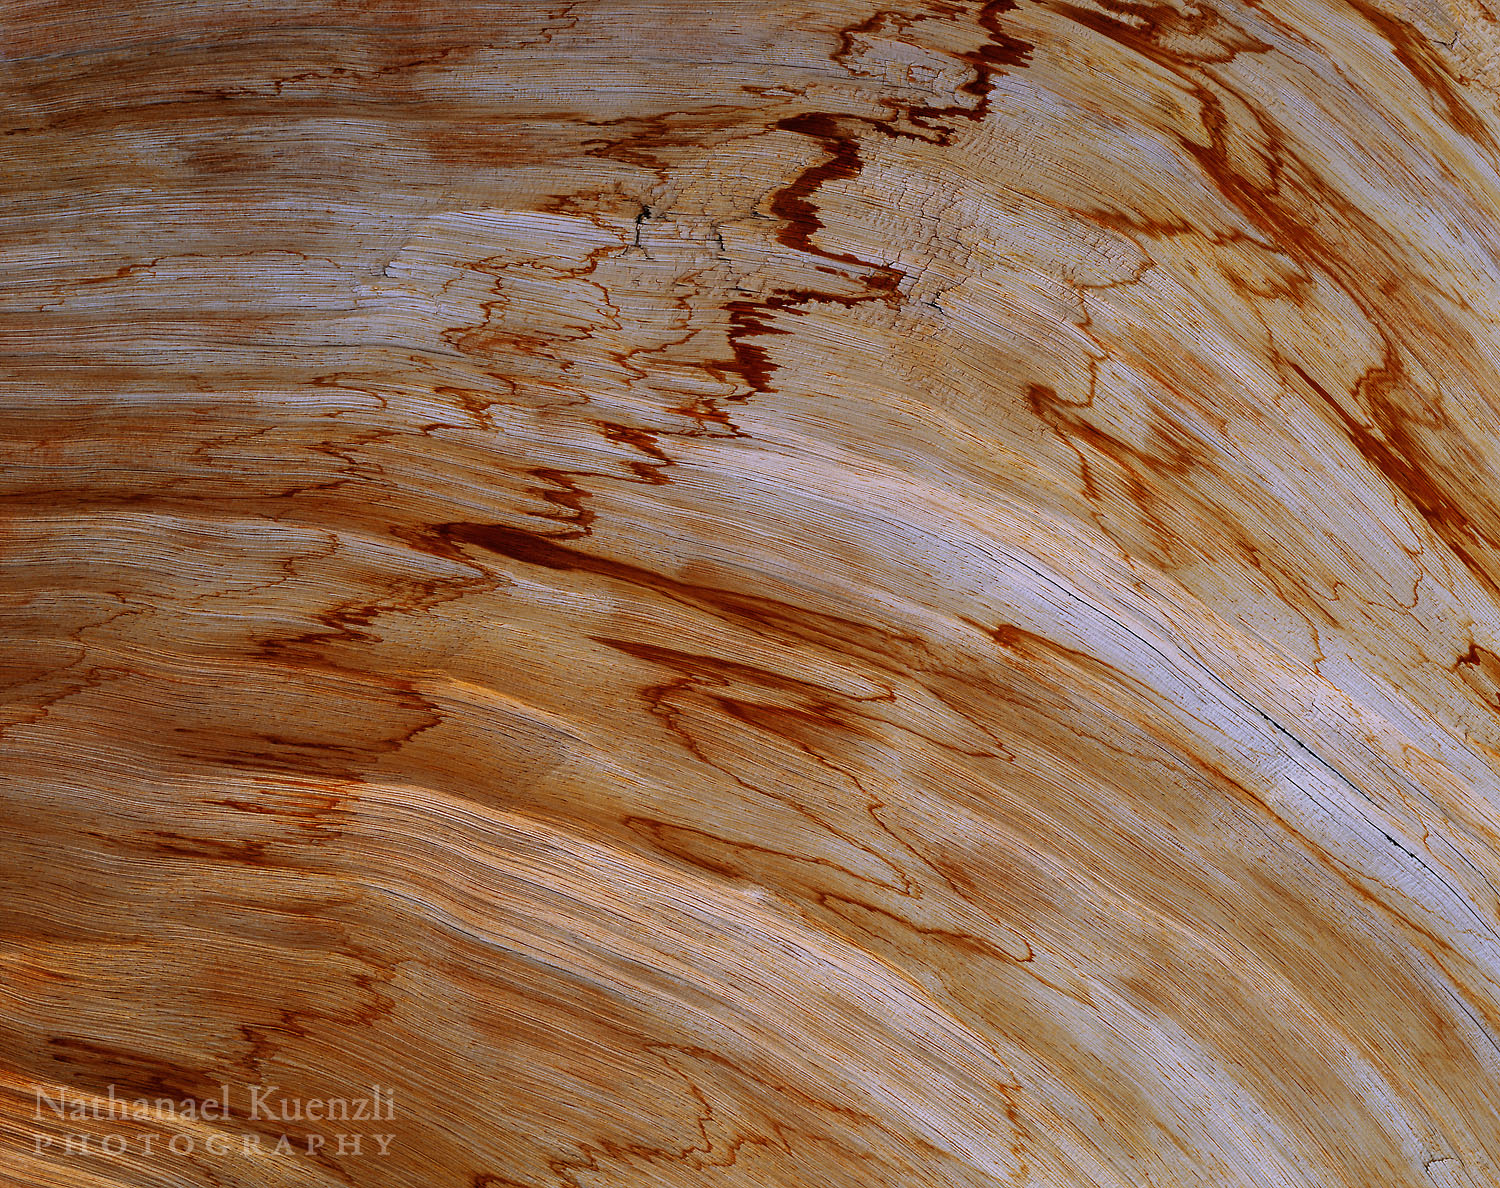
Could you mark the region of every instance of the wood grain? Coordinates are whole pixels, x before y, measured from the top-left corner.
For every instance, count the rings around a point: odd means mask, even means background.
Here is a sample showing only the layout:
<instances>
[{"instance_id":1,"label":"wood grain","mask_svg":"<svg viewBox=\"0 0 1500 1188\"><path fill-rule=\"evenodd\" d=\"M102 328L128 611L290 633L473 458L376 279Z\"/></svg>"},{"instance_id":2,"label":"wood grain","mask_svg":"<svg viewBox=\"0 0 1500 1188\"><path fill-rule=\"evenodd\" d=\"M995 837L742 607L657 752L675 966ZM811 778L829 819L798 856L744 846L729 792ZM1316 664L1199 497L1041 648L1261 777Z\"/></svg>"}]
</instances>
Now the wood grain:
<instances>
[{"instance_id":1,"label":"wood grain","mask_svg":"<svg viewBox=\"0 0 1500 1188\"><path fill-rule=\"evenodd\" d=\"M1500 23L1483 0L896 0L473 2L390 0L10 0L0 12L0 667L5 675L0 925L0 1158L7 1183L51 1188L801 1186L812 1188L1484 1188L1500 1179ZM270 1086L287 1103L390 1095L383 1122L260 1116ZM149 1101L139 1114L95 1116L116 1097Z\"/></svg>"}]
</instances>

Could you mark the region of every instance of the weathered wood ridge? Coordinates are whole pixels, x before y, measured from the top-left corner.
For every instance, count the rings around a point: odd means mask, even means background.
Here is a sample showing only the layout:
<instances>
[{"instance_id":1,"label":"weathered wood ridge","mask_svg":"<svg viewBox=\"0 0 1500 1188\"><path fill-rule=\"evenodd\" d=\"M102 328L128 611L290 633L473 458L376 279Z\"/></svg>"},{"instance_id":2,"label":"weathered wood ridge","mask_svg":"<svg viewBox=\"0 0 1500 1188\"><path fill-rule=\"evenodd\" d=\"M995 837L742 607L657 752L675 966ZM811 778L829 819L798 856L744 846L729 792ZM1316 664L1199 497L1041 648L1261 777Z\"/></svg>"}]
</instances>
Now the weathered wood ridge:
<instances>
[{"instance_id":1,"label":"weathered wood ridge","mask_svg":"<svg viewBox=\"0 0 1500 1188\"><path fill-rule=\"evenodd\" d=\"M7 692L0 733L0 1176L45 1188L729 1188L1487 1188L1500 1182L1500 22L1483 0L1003 0L458 3L447 0L9 0L0 12L0 653Z\"/></svg>"}]
</instances>

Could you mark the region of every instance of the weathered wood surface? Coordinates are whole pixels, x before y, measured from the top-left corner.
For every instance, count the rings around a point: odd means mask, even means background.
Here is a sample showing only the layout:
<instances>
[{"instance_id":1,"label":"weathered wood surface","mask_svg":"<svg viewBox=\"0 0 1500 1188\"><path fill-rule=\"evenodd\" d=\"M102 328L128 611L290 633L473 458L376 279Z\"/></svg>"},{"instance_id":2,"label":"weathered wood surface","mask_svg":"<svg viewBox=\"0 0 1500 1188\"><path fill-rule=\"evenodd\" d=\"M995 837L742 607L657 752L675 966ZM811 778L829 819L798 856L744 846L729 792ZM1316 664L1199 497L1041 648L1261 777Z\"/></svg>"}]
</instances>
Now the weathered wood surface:
<instances>
[{"instance_id":1,"label":"weathered wood surface","mask_svg":"<svg viewBox=\"0 0 1500 1188\"><path fill-rule=\"evenodd\" d=\"M1479 0L1219 0L1195 6L1093 0L555 5L389 0L10 0L0 12L0 423L5 702L0 1100L6 1182L50 1186L601 1188L605 1186L1475 1188L1500 1183L1500 191L1499 24ZM387 1124L251 1118L252 1088L304 1100L359 1096L373 1083L393 1096ZM231 1101L229 1117L58 1118L36 1095Z\"/></svg>"}]
</instances>

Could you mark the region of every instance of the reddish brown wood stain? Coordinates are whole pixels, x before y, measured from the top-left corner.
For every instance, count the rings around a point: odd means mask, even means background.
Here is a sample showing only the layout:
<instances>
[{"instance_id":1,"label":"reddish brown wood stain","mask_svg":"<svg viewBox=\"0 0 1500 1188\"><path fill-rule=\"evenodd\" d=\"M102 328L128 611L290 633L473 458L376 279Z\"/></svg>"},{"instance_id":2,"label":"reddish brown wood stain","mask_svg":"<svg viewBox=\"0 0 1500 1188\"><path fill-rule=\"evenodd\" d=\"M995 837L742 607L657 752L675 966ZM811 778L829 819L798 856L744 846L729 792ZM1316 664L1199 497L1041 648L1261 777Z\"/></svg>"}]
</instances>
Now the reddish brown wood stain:
<instances>
[{"instance_id":1,"label":"reddish brown wood stain","mask_svg":"<svg viewBox=\"0 0 1500 1188\"><path fill-rule=\"evenodd\" d=\"M669 4L252 0L98 5L19 0L1 15L0 395L4 835L0 842L0 1180L49 1188L282 1186L1012 1188L1472 1188L1500 1183L1500 260L1496 17L1476 1L1078 0ZM373 1092L390 1117L328 1117ZM256 1111L269 1086L297 1116Z\"/></svg>"}]
</instances>

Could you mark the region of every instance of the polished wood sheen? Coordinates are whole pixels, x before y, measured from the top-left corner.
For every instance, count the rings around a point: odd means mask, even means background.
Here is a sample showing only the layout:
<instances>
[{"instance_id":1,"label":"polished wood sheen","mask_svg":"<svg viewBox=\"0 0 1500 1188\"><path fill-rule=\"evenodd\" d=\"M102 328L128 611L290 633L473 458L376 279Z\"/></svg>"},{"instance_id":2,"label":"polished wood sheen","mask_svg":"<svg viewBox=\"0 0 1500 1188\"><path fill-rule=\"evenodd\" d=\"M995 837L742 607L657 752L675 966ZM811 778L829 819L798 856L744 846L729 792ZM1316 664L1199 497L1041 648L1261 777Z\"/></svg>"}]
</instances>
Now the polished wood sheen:
<instances>
[{"instance_id":1,"label":"polished wood sheen","mask_svg":"<svg viewBox=\"0 0 1500 1188\"><path fill-rule=\"evenodd\" d=\"M5 677L0 925L0 1178L37 1188L1491 1188L1500 1176L1500 13L1474 0L780 0L513 2L430 0L9 0L0 11L0 666Z\"/></svg>"}]
</instances>

